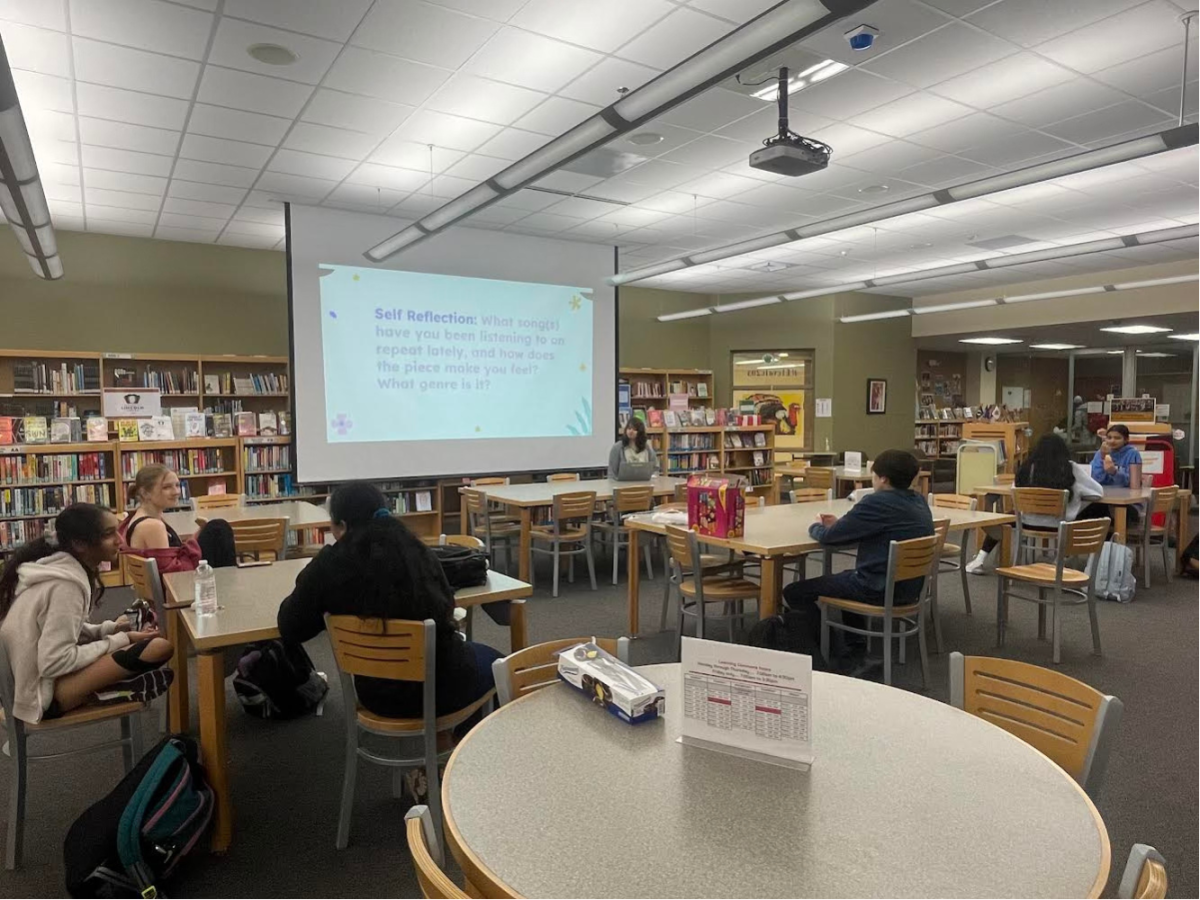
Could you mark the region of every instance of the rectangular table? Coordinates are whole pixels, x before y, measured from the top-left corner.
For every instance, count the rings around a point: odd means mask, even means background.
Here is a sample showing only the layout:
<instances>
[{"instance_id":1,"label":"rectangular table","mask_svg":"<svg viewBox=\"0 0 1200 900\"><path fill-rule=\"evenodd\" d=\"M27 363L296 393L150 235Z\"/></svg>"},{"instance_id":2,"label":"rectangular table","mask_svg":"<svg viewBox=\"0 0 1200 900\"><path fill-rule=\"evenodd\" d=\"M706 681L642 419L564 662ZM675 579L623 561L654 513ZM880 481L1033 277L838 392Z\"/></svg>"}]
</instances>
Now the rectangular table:
<instances>
[{"instance_id":1,"label":"rectangular table","mask_svg":"<svg viewBox=\"0 0 1200 900\"><path fill-rule=\"evenodd\" d=\"M520 519L519 579L524 582L530 580L530 534L533 509L553 506L554 498L559 494L586 491L594 491L598 500L610 500L614 489L642 485L648 482L624 482L606 478L593 480L544 482L510 485L483 485L476 487L467 486L461 490L476 490L486 494L489 501L501 503L518 510ZM653 477L649 483L653 486L655 496L673 496L676 485L685 483L685 479L658 475ZM462 519L462 534L469 534L469 516L463 514Z\"/></svg>"},{"instance_id":2,"label":"rectangular table","mask_svg":"<svg viewBox=\"0 0 1200 900\"><path fill-rule=\"evenodd\" d=\"M781 465L774 468L774 475L790 477L795 481L804 481L808 468L832 469L834 473L835 489L835 496L840 495L842 483L850 484L855 487L872 485L872 474L869 468L865 467L861 469L848 469L844 466L819 466L813 467L805 466ZM928 495L931 473L922 470L918 473L917 482L919 490Z\"/></svg>"},{"instance_id":3,"label":"rectangular table","mask_svg":"<svg viewBox=\"0 0 1200 900\"><path fill-rule=\"evenodd\" d=\"M198 617L192 608L195 572L172 573L164 576L169 624L169 635L176 654L174 667L176 676L169 695L172 734L188 730L187 650L183 635L196 649L199 686L200 742L202 758L217 800L212 845L215 852L226 851L231 841L233 816L229 788L225 717L224 650L229 647L279 637L276 621L280 602L292 591L297 574L311 561L307 558L279 561L266 566L231 567L215 569L219 609L213 616ZM490 602L531 596L531 586L498 572L489 572L488 584L461 590L455 594L456 605L467 608ZM512 650L522 649L527 641L523 604L514 604L511 628Z\"/></svg>"},{"instance_id":4,"label":"rectangular table","mask_svg":"<svg viewBox=\"0 0 1200 900\"><path fill-rule=\"evenodd\" d=\"M759 617L764 618L777 613L781 596L783 565L790 559L821 549L822 545L809 536L808 529L821 513L843 516L853 505L849 500L839 500L777 505L746 509L744 536L737 538L699 537L702 544L738 551L761 559L761 587ZM950 532L981 528L1001 540L1002 547L1007 546L1009 528L1002 527L1016 522L1012 514L937 508L933 513L935 518L950 518ZM653 521L650 513L627 517L625 523L630 529L630 559L635 559L639 546L639 533L665 535L667 526ZM629 635L637 636L639 629L639 595L640 575L630 566L628 595Z\"/></svg>"},{"instance_id":5,"label":"rectangular table","mask_svg":"<svg viewBox=\"0 0 1200 900\"><path fill-rule=\"evenodd\" d=\"M289 518L288 529L293 530L321 527L327 527L331 524L327 508L307 501L284 501L277 503L252 504L240 507L224 507L205 510L168 512L163 514L163 521L169 525L183 538L191 537L197 531L196 518L223 519L229 521L263 518Z\"/></svg>"}]
</instances>

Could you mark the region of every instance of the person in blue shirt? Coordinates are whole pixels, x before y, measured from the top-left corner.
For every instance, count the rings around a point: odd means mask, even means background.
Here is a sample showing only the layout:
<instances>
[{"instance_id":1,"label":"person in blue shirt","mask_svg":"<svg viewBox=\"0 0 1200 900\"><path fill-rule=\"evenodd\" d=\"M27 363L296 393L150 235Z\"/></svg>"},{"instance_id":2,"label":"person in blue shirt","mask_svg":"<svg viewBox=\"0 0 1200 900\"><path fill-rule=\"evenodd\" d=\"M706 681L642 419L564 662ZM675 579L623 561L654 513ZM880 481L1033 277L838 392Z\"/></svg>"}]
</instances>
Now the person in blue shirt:
<instances>
[{"instance_id":1,"label":"person in blue shirt","mask_svg":"<svg viewBox=\"0 0 1200 900\"><path fill-rule=\"evenodd\" d=\"M1130 437L1129 429L1124 424L1113 424L1108 428L1101 446L1094 456L1091 465L1091 475L1100 485L1141 488L1142 459L1138 450L1129 443Z\"/></svg>"},{"instance_id":2,"label":"person in blue shirt","mask_svg":"<svg viewBox=\"0 0 1200 900\"><path fill-rule=\"evenodd\" d=\"M872 464L872 482L875 492L862 497L842 518L824 513L809 529L809 535L828 547L858 545L855 569L791 583L783 591L784 602L790 610L804 615L815 641L819 639L819 615L816 598L823 596L850 599L880 605L884 602L890 543L934 534L932 516L925 498L911 488L920 468L913 454L903 450L888 450L879 454ZM920 595L923 578L896 583L894 599L897 604L910 603Z\"/></svg>"}]
</instances>

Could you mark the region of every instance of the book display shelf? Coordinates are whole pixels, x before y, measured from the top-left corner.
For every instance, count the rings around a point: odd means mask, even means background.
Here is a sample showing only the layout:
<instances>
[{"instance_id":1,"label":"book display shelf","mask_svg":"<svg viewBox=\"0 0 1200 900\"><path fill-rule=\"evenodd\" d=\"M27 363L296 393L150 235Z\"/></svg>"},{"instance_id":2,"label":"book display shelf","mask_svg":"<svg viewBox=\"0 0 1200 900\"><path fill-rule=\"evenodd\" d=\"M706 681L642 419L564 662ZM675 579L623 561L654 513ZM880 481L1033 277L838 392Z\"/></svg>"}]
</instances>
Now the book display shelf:
<instances>
[{"instance_id":1,"label":"book display shelf","mask_svg":"<svg viewBox=\"0 0 1200 900\"><path fill-rule=\"evenodd\" d=\"M619 373L620 383L628 385L630 392L630 402L633 409L667 409L672 395L687 395L689 405L715 406L713 376L712 370L680 369L620 368Z\"/></svg>"},{"instance_id":2,"label":"book display shelf","mask_svg":"<svg viewBox=\"0 0 1200 900\"><path fill-rule=\"evenodd\" d=\"M769 424L748 426L710 426L669 429L661 428L648 428L648 434L655 442L663 474L684 477L693 474L736 474L747 478L751 485L770 484L773 478L775 426Z\"/></svg>"},{"instance_id":3,"label":"book display shelf","mask_svg":"<svg viewBox=\"0 0 1200 900\"><path fill-rule=\"evenodd\" d=\"M969 440L997 442L1003 451L998 459L998 471L1007 474L1015 474L1028 452L1027 422L969 422L963 425L963 438Z\"/></svg>"},{"instance_id":4,"label":"book display shelf","mask_svg":"<svg viewBox=\"0 0 1200 900\"><path fill-rule=\"evenodd\" d=\"M970 420L962 419L919 419L915 421L914 436L914 447L932 459L954 459L963 437L963 426Z\"/></svg>"}]
</instances>

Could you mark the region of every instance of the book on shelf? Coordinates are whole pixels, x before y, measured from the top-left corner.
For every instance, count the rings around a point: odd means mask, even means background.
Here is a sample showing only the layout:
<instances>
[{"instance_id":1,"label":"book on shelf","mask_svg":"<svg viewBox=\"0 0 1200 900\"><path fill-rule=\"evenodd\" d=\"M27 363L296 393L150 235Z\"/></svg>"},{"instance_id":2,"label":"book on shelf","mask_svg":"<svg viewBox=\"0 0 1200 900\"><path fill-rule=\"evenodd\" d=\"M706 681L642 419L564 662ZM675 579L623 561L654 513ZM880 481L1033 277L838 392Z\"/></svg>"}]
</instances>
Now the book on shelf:
<instances>
[{"instance_id":1,"label":"book on shelf","mask_svg":"<svg viewBox=\"0 0 1200 900\"><path fill-rule=\"evenodd\" d=\"M204 413L197 411L188 411L184 417L184 435L186 439L203 438L207 436L206 421L206 417Z\"/></svg>"},{"instance_id":2,"label":"book on shelf","mask_svg":"<svg viewBox=\"0 0 1200 900\"><path fill-rule=\"evenodd\" d=\"M278 414L278 434L282 436L286 436L291 434L291 413L287 411L280 411Z\"/></svg>"},{"instance_id":3,"label":"book on shelf","mask_svg":"<svg viewBox=\"0 0 1200 900\"><path fill-rule=\"evenodd\" d=\"M152 432L153 436L150 440L164 441L168 441L176 439L176 434L173 424L172 416L156 416L148 419L152 426Z\"/></svg>"},{"instance_id":4,"label":"book on shelf","mask_svg":"<svg viewBox=\"0 0 1200 900\"><path fill-rule=\"evenodd\" d=\"M230 438L233 434L233 429L232 416L227 413L213 413L214 438Z\"/></svg>"},{"instance_id":5,"label":"book on shelf","mask_svg":"<svg viewBox=\"0 0 1200 900\"><path fill-rule=\"evenodd\" d=\"M144 418L136 420L137 424L138 436L138 441L151 441L155 440L155 427L153 422L148 418Z\"/></svg>"},{"instance_id":6,"label":"book on shelf","mask_svg":"<svg viewBox=\"0 0 1200 900\"><path fill-rule=\"evenodd\" d=\"M708 398L708 387L706 382L698 382L696 385L696 396L704 399Z\"/></svg>"},{"instance_id":7,"label":"book on shelf","mask_svg":"<svg viewBox=\"0 0 1200 900\"><path fill-rule=\"evenodd\" d=\"M256 436L256 418L253 412L238 412L236 415L236 431L238 436Z\"/></svg>"},{"instance_id":8,"label":"book on shelf","mask_svg":"<svg viewBox=\"0 0 1200 900\"><path fill-rule=\"evenodd\" d=\"M258 414L258 432L260 435L271 436L278 434L278 426L276 414L273 412L263 412Z\"/></svg>"},{"instance_id":9,"label":"book on shelf","mask_svg":"<svg viewBox=\"0 0 1200 900\"><path fill-rule=\"evenodd\" d=\"M112 368L113 384L114 387L125 388L137 387L137 375L136 370L122 367Z\"/></svg>"},{"instance_id":10,"label":"book on shelf","mask_svg":"<svg viewBox=\"0 0 1200 900\"><path fill-rule=\"evenodd\" d=\"M704 410L701 408L694 408L689 411L690 424L695 427L704 427L706 422Z\"/></svg>"},{"instance_id":11,"label":"book on shelf","mask_svg":"<svg viewBox=\"0 0 1200 900\"><path fill-rule=\"evenodd\" d=\"M753 453L753 464L757 467L762 467L765 463L765 455L763 451L759 450L755 450Z\"/></svg>"},{"instance_id":12,"label":"book on shelf","mask_svg":"<svg viewBox=\"0 0 1200 900\"><path fill-rule=\"evenodd\" d=\"M648 411L649 422L647 423L652 427L656 427L660 428L664 425L663 411L657 408L653 408Z\"/></svg>"},{"instance_id":13,"label":"book on shelf","mask_svg":"<svg viewBox=\"0 0 1200 900\"><path fill-rule=\"evenodd\" d=\"M688 382L686 385L686 392L689 397L698 397L697 384Z\"/></svg>"},{"instance_id":14,"label":"book on shelf","mask_svg":"<svg viewBox=\"0 0 1200 900\"><path fill-rule=\"evenodd\" d=\"M88 417L86 425L87 441L92 442L102 442L108 440L108 427L107 418L100 416Z\"/></svg>"},{"instance_id":15,"label":"book on shelf","mask_svg":"<svg viewBox=\"0 0 1200 900\"><path fill-rule=\"evenodd\" d=\"M10 444L14 443L13 425L13 419L10 417L0 417L0 444Z\"/></svg>"},{"instance_id":16,"label":"book on shelf","mask_svg":"<svg viewBox=\"0 0 1200 900\"><path fill-rule=\"evenodd\" d=\"M708 460L708 469L711 471L720 469L720 462L719 457L715 455L711 455Z\"/></svg>"},{"instance_id":17,"label":"book on shelf","mask_svg":"<svg viewBox=\"0 0 1200 900\"><path fill-rule=\"evenodd\" d=\"M213 480L208 482L206 489L207 495L224 495L226 492L226 485L224 481L220 480Z\"/></svg>"},{"instance_id":18,"label":"book on shelf","mask_svg":"<svg viewBox=\"0 0 1200 900\"><path fill-rule=\"evenodd\" d=\"M704 408L705 422L707 426L713 426L716 424L717 418L716 410L711 407Z\"/></svg>"},{"instance_id":19,"label":"book on shelf","mask_svg":"<svg viewBox=\"0 0 1200 900\"><path fill-rule=\"evenodd\" d=\"M727 412L725 408L718 408L715 413L716 425L720 427L725 427L727 424Z\"/></svg>"},{"instance_id":20,"label":"book on shelf","mask_svg":"<svg viewBox=\"0 0 1200 900\"><path fill-rule=\"evenodd\" d=\"M754 444L758 447L765 447L767 444L767 438L765 432L756 432L754 435Z\"/></svg>"},{"instance_id":21,"label":"book on shelf","mask_svg":"<svg viewBox=\"0 0 1200 900\"><path fill-rule=\"evenodd\" d=\"M139 421L136 419L118 419L117 425L118 435L118 440L124 442L135 442L140 440L140 434Z\"/></svg>"},{"instance_id":22,"label":"book on shelf","mask_svg":"<svg viewBox=\"0 0 1200 900\"><path fill-rule=\"evenodd\" d=\"M633 417L641 420L644 425L647 421L647 410L642 407L637 407L633 409Z\"/></svg>"},{"instance_id":23,"label":"book on shelf","mask_svg":"<svg viewBox=\"0 0 1200 900\"><path fill-rule=\"evenodd\" d=\"M79 438L79 420L66 417L54 417L50 423L50 443L70 443Z\"/></svg>"},{"instance_id":24,"label":"book on shelf","mask_svg":"<svg viewBox=\"0 0 1200 900\"><path fill-rule=\"evenodd\" d=\"M203 379L204 392L207 394L217 394L222 393L221 386L221 380L219 375L211 374L206 374Z\"/></svg>"},{"instance_id":25,"label":"book on shelf","mask_svg":"<svg viewBox=\"0 0 1200 900\"><path fill-rule=\"evenodd\" d=\"M32 444L43 444L48 442L49 438L48 426L46 418L41 416L26 416L23 420L24 442Z\"/></svg>"},{"instance_id":26,"label":"book on shelf","mask_svg":"<svg viewBox=\"0 0 1200 900\"><path fill-rule=\"evenodd\" d=\"M680 427L679 417L675 410L667 410L663 412L664 426L671 429Z\"/></svg>"},{"instance_id":27,"label":"book on shelf","mask_svg":"<svg viewBox=\"0 0 1200 900\"><path fill-rule=\"evenodd\" d=\"M13 364L13 393L40 393L71 394L86 391L100 391L99 363L71 363L19 362Z\"/></svg>"},{"instance_id":28,"label":"book on shelf","mask_svg":"<svg viewBox=\"0 0 1200 900\"><path fill-rule=\"evenodd\" d=\"M430 491L418 491L415 496L416 498L416 508L418 512L427 512L432 510L432 496Z\"/></svg>"}]
</instances>

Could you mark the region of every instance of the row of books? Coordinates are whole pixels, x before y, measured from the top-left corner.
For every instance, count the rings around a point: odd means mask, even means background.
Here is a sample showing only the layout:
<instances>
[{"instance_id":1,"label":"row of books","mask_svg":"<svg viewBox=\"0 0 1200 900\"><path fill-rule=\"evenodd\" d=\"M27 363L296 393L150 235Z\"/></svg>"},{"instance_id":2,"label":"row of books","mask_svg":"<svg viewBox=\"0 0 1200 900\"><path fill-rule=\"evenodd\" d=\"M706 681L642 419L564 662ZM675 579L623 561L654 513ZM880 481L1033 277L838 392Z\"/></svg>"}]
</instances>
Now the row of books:
<instances>
[{"instance_id":1,"label":"row of books","mask_svg":"<svg viewBox=\"0 0 1200 900\"><path fill-rule=\"evenodd\" d=\"M716 453L692 453L688 454L672 455L668 457L668 474L675 472L700 469L711 470L716 470L720 468L720 456Z\"/></svg>"},{"instance_id":2,"label":"row of books","mask_svg":"<svg viewBox=\"0 0 1200 900\"><path fill-rule=\"evenodd\" d=\"M115 492L113 484L106 484L46 487L6 488L0 490L0 517L44 515L56 515L72 502L87 502L111 508Z\"/></svg>"},{"instance_id":3,"label":"row of books","mask_svg":"<svg viewBox=\"0 0 1200 900\"><path fill-rule=\"evenodd\" d=\"M276 474L245 474L245 492L249 500L284 499L301 499L307 497L316 497L311 489L302 489L295 483L293 475L285 473Z\"/></svg>"},{"instance_id":4,"label":"row of books","mask_svg":"<svg viewBox=\"0 0 1200 900\"><path fill-rule=\"evenodd\" d=\"M98 416L100 412L100 402L98 398L94 399L85 407L75 400L53 398L49 395L39 396L21 395L21 397L0 398L0 417L8 417L23 418L29 415L41 415L47 418L60 417L79 417L85 419L90 416Z\"/></svg>"},{"instance_id":5,"label":"row of books","mask_svg":"<svg viewBox=\"0 0 1200 900\"><path fill-rule=\"evenodd\" d=\"M83 441L84 427L80 417L53 417L35 416L13 417L0 417L0 445L11 444L77 443ZM88 440L103 441L108 440L107 423L102 417L88 418Z\"/></svg>"},{"instance_id":6,"label":"row of books","mask_svg":"<svg viewBox=\"0 0 1200 900\"><path fill-rule=\"evenodd\" d=\"M741 422L739 413L733 409L705 407L698 407L687 409L665 409L634 407L631 416L639 419L652 428L660 428L664 427L668 429L694 427L738 427L742 425L760 425L762 420ZM754 420L758 417L748 417Z\"/></svg>"},{"instance_id":7,"label":"row of books","mask_svg":"<svg viewBox=\"0 0 1200 900\"><path fill-rule=\"evenodd\" d=\"M290 447L286 445L251 445L243 447L243 469L246 473L260 469L269 469L290 468Z\"/></svg>"},{"instance_id":8,"label":"row of books","mask_svg":"<svg viewBox=\"0 0 1200 900\"><path fill-rule=\"evenodd\" d=\"M198 439L207 437L218 438L261 436L289 435L291 430L291 415L286 412L241 412L235 414L200 412L193 409L185 410L173 409L171 415L136 419L117 419L118 440L125 442ZM89 420L89 441L91 433L91 420Z\"/></svg>"},{"instance_id":9,"label":"row of books","mask_svg":"<svg viewBox=\"0 0 1200 900\"><path fill-rule=\"evenodd\" d=\"M156 389L166 394L196 394L199 390L199 373L193 369L169 370L148 367L140 373L136 369L126 368L113 368L114 387L138 387Z\"/></svg>"},{"instance_id":10,"label":"row of books","mask_svg":"<svg viewBox=\"0 0 1200 900\"><path fill-rule=\"evenodd\" d=\"M682 434L673 436L670 443L671 451L700 450L710 450L715 449L715 441L716 435L711 433L703 434Z\"/></svg>"},{"instance_id":11,"label":"row of books","mask_svg":"<svg viewBox=\"0 0 1200 900\"><path fill-rule=\"evenodd\" d=\"M768 468L764 469L755 469L745 473L751 485L756 486L770 484L773 480L773 472Z\"/></svg>"},{"instance_id":12,"label":"row of books","mask_svg":"<svg viewBox=\"0 0 1200 900\"><path fill-rule=\"evenodd\" d=\"M78 363L64 363L57 364L31 361L13 364L13 393L77 393L85 391L100 391L100 373L98 364Z\"/></svg>"},{"instance_id":13,"label":"row of books","mask_svg":"<svg viewBox=\"0 0 1200 900\"><path fill-rule=\"evenodd\" d=\"M51 526L52 520L42 519L27 519L12 521L0 521L0 552L10 552L26 543L53 531Z\"/></svg>"},{"instance_id":14,"label":"row of books","mask_svg":"<svg viewBox=\"0 0 1200 900\"><path fill-rule=\"evenodd\" d=\"M660 382L633 381L630 386L632 399L665 399L662 387Z\"/></svg>"},{"instance_id":15,"label":"row of books","mask_svg":"<svg viewBox=\"0 0 1200 900\"><path fill-rule=\"evenodd\" d=\"M226 470L221 448L193 448L191 449L147 451L134 451L121 454L121 466L123 478L132 479L142 466L152 463L163 464L181 476L220 473Z\"/></svg>"},{"instance_id":16,"label":"row of books","mask_svg":"<svg viewBox=\"0 0 1200 900\"><path fill-rule=\"evenodd\" d=\"M726 466L735 466L739 467L752 464L757 467L769 466L770 464L767 458L766 452L761 450L747 451L738 450L737 452L745 452L746 457L732 457L726 461Z\"/></svg>"},{"instance_id":17,"label":"row of books","mask_svg":"<svg viewBox=\"0 0 1200 900\"><path fill-rule=\"evenodd\" d=\"M404 514L418 512L432 512L432 492L427 490L419 490L414 492L404 491L390 498L393 513Z\"/></svg>"},{"instance_id":18,"label":"row of books","mask_svg":"<svg viewBox=\"0 0 1200 900\"><path fill-rule=\"evenodd\" d=\"M324 542L328 529L320 528L309 528L305 529L287 529L287 548L292 549L300 547L320 547Z\"/></svg>"},{"instance_id":19,"label":"row of books","mask_svg":"<svg viewBox=\"0 0 1200 900\"><path fill-rule=\"evenodd\" d=\"M687 382L677 381L670 384L670 393L675 394L685 394L690 397L707 398L709 395L707 382Z\"/></svg>"},{"instance_id":20,"label":"row of books","mask_svg":"<svg viewBox=\"0 0 1200 900\"><path fill-rule=\"evenodd\" d=\"M254 394L285 393L289 390L289 377L284 373L264 373L235 376L230 373L224 373L219 375L205 375L205 392L216 393L250 395ZM210 379L217 379L212 383Z\"/></svg>"},{"instance_id":21,"label":"row of books","mask_svg":"<svg viewBox=\"0 0 1200 900\"><path fill-rule=\"evenodd\" d=\"M751 433L725 433L725 447L728 449L734 449L758 447L767 447L767 437L765 432L760 431Z\"/></svg>"},{"instance_id":22,"label":"row of books","mask_svg":"<svg viewBox=\"0 0 1200 900\"><path fill-rule=\"evenodd\" d=\"M916 440L915 445L916 449L928 456L939 456L937 441L932 441Z\"/></svg>"},{"instance_id":23,"label":"row of books","mask_svg":"<svg viewBox=\"0 0 1200 900\"><path fill-rule=\"evenodd\" d=\"M79 453L74 454L46 454L0 455L0 483L5 485L93 480L112 478L108 453Z\"/></svg>"}]
</instances>

